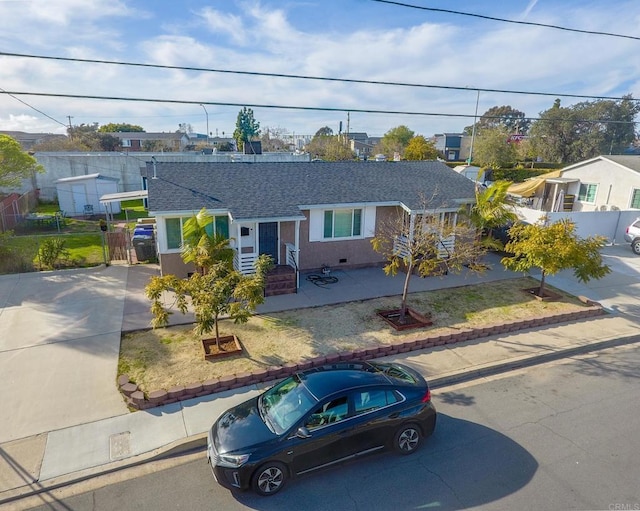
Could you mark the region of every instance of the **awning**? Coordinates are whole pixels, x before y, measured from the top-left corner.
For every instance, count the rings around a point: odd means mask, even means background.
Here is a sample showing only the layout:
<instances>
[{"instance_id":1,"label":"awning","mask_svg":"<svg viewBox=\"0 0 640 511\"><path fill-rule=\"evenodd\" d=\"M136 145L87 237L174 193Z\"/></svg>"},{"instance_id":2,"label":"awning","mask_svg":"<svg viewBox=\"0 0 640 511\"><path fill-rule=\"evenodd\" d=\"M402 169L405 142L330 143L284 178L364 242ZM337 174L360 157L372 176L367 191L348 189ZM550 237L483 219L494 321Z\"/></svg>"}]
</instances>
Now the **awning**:
<instances>
[{"instance_id":1,"label":"awning","mask_svg":"<svg viewBox=\"0 0 640 511\"><path fill-rule=\"evenodd\" d=\"M544 185L547 180L560 177L562 170L556 170L527 180L521 183L512 184L508 189L508 193L525 197L532 197L540 187Z\"/></svg>"},{"instance_id":2,"label":"awning","mask_svg":"<svg viewBox=\"0 0 640 511\"><path fill-rule=\"evenodd\" d=\"M148 190L137 190L135 191L124 192L102 195L100 198L100 202L103 203L120 202L124 200L142 199L146 199L148 196Z\"/></svg>"}]
</instances>

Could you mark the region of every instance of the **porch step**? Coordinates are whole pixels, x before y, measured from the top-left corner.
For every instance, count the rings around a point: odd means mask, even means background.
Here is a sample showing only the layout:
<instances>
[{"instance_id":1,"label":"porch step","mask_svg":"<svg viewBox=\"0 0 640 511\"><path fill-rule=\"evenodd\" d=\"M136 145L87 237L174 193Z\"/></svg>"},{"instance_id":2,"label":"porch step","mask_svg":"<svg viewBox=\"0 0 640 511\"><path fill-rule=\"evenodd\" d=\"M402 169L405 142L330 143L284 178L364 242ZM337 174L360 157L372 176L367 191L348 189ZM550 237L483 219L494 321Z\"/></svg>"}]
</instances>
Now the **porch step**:
<instances>
[{"instance_id":1,"label":"porch step","mask_svg":"<svg viewBox=\"0 0 640 511\"><path fill-rule=\"evenodd\" d=\"M292 267L285 266L277 266L266 276L265 297L279 295L296 293L296 274Z\"/></svg>"}]
</instances>

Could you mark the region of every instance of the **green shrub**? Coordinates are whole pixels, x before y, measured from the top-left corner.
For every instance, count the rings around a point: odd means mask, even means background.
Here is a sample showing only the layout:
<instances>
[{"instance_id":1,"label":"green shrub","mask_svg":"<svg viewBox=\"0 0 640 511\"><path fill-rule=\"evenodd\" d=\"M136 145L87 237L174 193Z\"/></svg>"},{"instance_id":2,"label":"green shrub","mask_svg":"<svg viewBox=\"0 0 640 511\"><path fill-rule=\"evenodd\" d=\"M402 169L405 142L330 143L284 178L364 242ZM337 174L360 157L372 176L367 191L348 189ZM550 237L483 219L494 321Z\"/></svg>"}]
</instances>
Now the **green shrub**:
<instances>
[{"instance_id":1,"label":"green shrub","mask_svg":"<svg viewBox=\"0 0 640 511\"><path fill-rule=\"evenodd\" d=\"M39 251L39 257L41 265L47 268L54 269L61 258L69 256L68 251L64 248L65 240L59 237L57 238L47 238L41 241Z\"/></svg>"}]
</instances>

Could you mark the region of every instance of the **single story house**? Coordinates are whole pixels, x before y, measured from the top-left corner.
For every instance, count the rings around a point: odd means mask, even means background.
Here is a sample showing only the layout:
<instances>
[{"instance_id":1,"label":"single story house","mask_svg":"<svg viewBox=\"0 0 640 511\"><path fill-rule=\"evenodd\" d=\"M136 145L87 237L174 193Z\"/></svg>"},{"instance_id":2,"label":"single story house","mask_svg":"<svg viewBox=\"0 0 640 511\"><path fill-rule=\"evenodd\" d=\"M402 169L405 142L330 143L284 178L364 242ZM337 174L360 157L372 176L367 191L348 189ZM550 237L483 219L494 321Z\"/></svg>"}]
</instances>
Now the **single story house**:
<instances>
[{"instance_id":1,"label":"single story house","mask_svg":"<svg viewBox=\"0 0 640 511\"><path fill-rule=\"evenodd\" d=\"M333 268L351 268L382 265L382 256L373 250L370 242L381 222L403 210L410 220L421 214L438 215L443 222L456 222L460 206L475 203L475 187L473 182L438 161L364 162L345 162L219 163L189 163L149 162L142 172L147 181L149 214L156 218L158 254L162 272L184 277L194 270L181 260L182 223L204 208L212 215L216 231L228 236L236 253L235 267L245 273L252 273L255 259L262 254L271 255L278 267L290 267L297 277L299 271L314 271L326 266ZM429 210L425 211L425 197Z\"/></svg>"},{"instance_id":2,"label":"single story house","mask_svg":"<svg viewBox=\"0 0 640 511\"><path fill-rule=\"evenodd\" d=\"M173 152L183 151L190 142L189 136L185 133L179 132L171 133L159 132L111 132L106 134L119 139L123 150L135 152L142 151L156 151L163 150Z\"/></svg>"},{"instance_id":3,"label":"single story house","mask_svg":"<svg viewBox=\"0 0 640 511\"><path fill-rule=\"evenodd\" d=\"M601 155L540 176L511 186L509 192L527 199L526 204L534 209L551 212L579 212L640 209L640 155Z\"/></svg>"}]
</instances>

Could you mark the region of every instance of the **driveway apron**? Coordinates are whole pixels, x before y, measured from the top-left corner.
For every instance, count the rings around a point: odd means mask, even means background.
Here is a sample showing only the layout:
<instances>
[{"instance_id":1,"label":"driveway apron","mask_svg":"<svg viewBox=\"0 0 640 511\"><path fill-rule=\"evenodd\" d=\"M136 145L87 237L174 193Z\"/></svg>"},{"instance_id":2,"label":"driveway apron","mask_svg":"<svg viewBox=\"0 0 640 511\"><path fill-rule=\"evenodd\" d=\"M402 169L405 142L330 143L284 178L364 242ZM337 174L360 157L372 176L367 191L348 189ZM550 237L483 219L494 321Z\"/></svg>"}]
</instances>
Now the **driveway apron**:
<instances>
[{"instance_id":1,"label":"driveway apron","mask_svg":"<svg viewBox=\"0 0 640 511\"><path fill-rule=\"evenodd\" d=\"M0 400L3 412L0 416L0 443L126 413L127 409L115 385L128 269L122 265L99 268L0 276Z\"/></svg>"}]
</instances>

